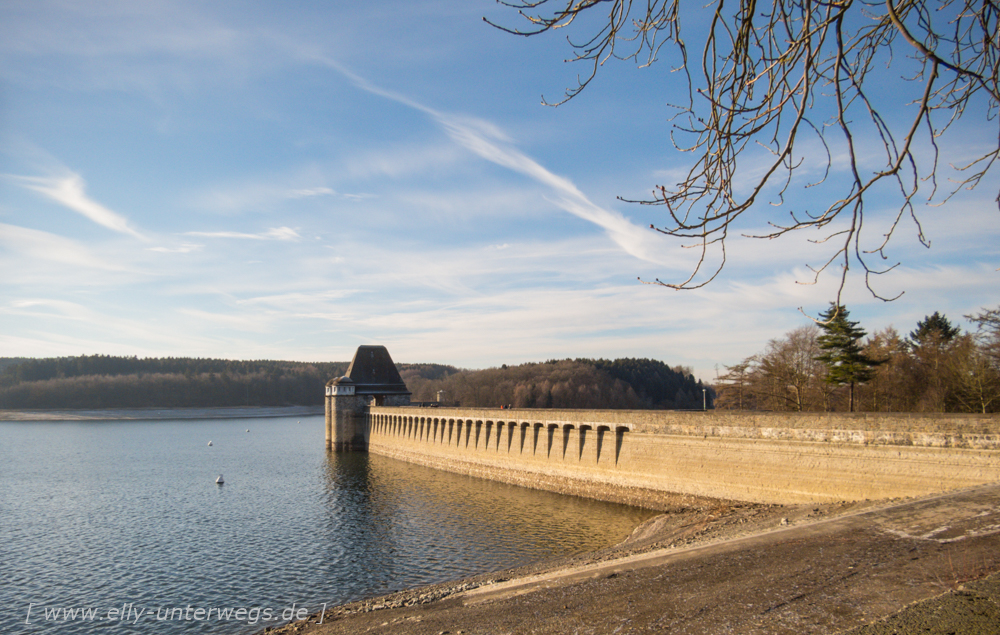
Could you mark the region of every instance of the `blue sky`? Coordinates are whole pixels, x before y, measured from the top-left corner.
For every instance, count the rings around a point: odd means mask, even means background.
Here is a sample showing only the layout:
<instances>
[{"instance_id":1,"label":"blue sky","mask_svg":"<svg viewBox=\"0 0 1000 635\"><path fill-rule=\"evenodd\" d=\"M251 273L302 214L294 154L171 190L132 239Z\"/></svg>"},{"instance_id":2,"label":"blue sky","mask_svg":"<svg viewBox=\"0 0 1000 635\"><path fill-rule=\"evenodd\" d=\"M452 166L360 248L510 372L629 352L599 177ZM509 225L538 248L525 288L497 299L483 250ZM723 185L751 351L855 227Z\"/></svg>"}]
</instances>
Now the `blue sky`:
<instances>
[{"instance_id":1,"label":"blue sky","mask_svg":"<svg viewBox=\"0 0 1000 635\"><path fill-rule=\"evenodd\" d=\"M610 63L583 95L560 108L542 106L540 97L557 98L583 68L562 62L571 53L560 36L520 39L488 27L482 17L516 25L514 14L487 0L421 0L366 2L31 1L0 4L0 356L114 355L349 360L358 344L385 343L396 361L447 363L474 368L566 357L649 357L692 367L705 380L807 320L798 309L816 315L836 295L836 275L802 286L823 256L805 235L767 242L738 238L729 245L727 269L706 289L679 292L638 283L637 278L681 281L690 271L692 252L647 228L665 222L662 208L626 204L616 197L640 198L686 166L691 157L672 149L666 106L683 90L666 62L641 69L628 62ZM961 315L1000 304L1000 218L994 201L1000 184L995 169L978 188L938 207L917 206L931 249L920 246L912 223L903 225L889 251L902 265L878 281L880 293L906 295L889 304L870 296L860 275L851 273L842 299L869 332L891 325L906 333L924 316L938 310L964 325ZM956 162L997 140L996 122L972 118L958 124L941 160ZM790 194L785 206L805 205L825 195L822 188ZM747 230L789 211L765 205ZM889 204L869 214L874 227L894 212ZM831 182L843 177L844 167L835 160Z\"/></svg>"}]
</instances>

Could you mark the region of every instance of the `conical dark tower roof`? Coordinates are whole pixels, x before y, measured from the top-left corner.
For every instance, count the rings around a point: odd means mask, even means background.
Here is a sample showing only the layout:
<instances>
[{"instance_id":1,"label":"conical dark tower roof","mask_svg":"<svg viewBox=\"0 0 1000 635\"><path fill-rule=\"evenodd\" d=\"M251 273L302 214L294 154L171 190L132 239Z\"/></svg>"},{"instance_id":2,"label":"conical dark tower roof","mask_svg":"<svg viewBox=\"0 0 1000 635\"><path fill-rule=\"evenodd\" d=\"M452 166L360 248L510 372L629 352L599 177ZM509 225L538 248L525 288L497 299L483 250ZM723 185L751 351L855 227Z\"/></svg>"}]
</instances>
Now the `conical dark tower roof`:
<instances>
[{"instance_id":1,"label":"conical dark tower roof","mask_svg":"<svg viewBox=\"0 0 1000 635\"><path fill-rule=\"evenodd\" d=\"M410 394L386 348L380 345L360 345L345 375L355 383L355 395L410 395Z\"/></svg>"}]
</instances>

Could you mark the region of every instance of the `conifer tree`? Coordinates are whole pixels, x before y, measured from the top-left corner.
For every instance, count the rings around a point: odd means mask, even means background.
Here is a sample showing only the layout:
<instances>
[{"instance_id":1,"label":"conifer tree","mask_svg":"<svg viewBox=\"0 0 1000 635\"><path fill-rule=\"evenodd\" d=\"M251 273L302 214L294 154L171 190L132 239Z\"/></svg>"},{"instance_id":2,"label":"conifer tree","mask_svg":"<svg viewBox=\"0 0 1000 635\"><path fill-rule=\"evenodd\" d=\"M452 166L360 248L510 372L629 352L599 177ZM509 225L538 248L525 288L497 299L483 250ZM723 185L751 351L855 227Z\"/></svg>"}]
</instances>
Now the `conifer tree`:
<instances>
[{"instance_id":1,"label":"conifer tree","mask_svg":"<svg viewBox=\"0 0 1000 635\"><path fill-rule=\"evenodd\" d=\"M938 343L944 344L951 341L960 334L961 329L957 326L953 326L946 317L936 311L931 315L926 317L917 323L917 329L913 331L909 334L910 341L913 346L917 346L932 338L936 339Z\"/></svg>"},{"instance_id":2,"label":"conifer tree","mask_svg":"<svg viewBox=\"0 0 1000 635\"><path fill-rule=\"evenodd\" d=\"M860 341L867 333L854 322L848 320L849 313L845 306L831 303L830 307L820 315L820 326L824 333L817 338L819 348L824 352L815 358L827 365L826 382L837 385L850 385L849 411L854 412L856 384L865 383L871 380L880 362L871 359L861 350Z\"/></svg>"},{"instance_id":3,"label":"conifer tree","mask_svg":"<svg viewBox=\"0 0 1000 635\"><path fill-rule=\"evenodd\" d=\"M955 388L953 368L960 364L957 358L963 355L961 328L952 325L946 317L936 311L917 323L917 328L909 334L908 340L913 366L912 372L918 388L918 408L943 412L947 411L949 402L953 401Z\"/></svg>"}]
</instances>

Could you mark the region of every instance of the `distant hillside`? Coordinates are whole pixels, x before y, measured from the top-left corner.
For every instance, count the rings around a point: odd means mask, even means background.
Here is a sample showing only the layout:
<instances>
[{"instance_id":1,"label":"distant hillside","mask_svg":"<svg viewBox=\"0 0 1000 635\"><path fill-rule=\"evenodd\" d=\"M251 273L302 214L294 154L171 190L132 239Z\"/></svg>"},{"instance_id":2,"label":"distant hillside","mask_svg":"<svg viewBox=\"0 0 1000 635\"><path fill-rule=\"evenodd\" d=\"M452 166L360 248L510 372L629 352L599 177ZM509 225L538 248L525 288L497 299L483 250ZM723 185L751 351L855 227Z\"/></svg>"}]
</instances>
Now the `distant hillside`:
<instances>
[{"instance_id":1,"label":"distant hillside","mask_svg":"<svg viewBox=\"0 0 1000 635\"><path fill-rule=\"evenodd\" d=\"M461 370L450 367L435 367L436 378L418 372L402 373L415 401L436 401L438 391L443 391L442 401L457 402L466 407L490 407L502 405L525 408L661 409L701 409L704 397L711 408L714 392L692 376L690 370L681 368L672 369L662 362L646 359L620 359L614 360L568 359L479 370Z\"/></svg>"},{"instance_id":2,"label":"distant hillside","mask_svg":"<svg viewBox=\"0 0 1000 635\"><path fill-rule=\"evenodd\" d=\"M16 357L12 358L4 357L0 357L0 372L2 372L6 367L18 364L28 360L29 358Z\"/></svg>"},{"instance_id":3,"label":"distant hillside","mask_svg":"<svg viewBox=\"0 0 1000 635\"><path fill-rule=\"evenodd\" d=\"M452 366L436 364L421 364L397 363L396 366L402 378L409 388L411 382L416 383L425 380L440 380L457 373L466 372Z\"/></svg>"},{"instance_id":4,"label":"distant hillside","mask_svg":"<svg viewBox=\"0 0 1000 635\"><path fill-rule=\"evenodd\" d=\"M0 409L57 409L177 407L319 405L323 403L324 387L329 378L344 374L348 362L308 363L264 360L250 361L186 358L139 358L95 355L74 357L31 359L8 365L0 371Z\"/></svg>"},{"instance_id":5,"label":"distant hillside","mask_svg":"<svg viewBox=\"0 0 1000 635\"><path fill-rule=\"evenodd\" d=\"M323 403L324 386L328 379L345 374L349 362L311 363L267 360L247 361L188 358L140 358L93 355L89 356L35 359L4 358L0 371L0 409L57 409L319 405ZM592 360L568 359L481 370L464 370L441 364L397 364L400 374L413 394L413 401L436 402L439 390L443 400L469 407L513 406L538 408L661 409L701 409L704 386L686 369L647 359ZM714 394L709 388L705 394L710 408Z\"/></svg>"}]
</instances>

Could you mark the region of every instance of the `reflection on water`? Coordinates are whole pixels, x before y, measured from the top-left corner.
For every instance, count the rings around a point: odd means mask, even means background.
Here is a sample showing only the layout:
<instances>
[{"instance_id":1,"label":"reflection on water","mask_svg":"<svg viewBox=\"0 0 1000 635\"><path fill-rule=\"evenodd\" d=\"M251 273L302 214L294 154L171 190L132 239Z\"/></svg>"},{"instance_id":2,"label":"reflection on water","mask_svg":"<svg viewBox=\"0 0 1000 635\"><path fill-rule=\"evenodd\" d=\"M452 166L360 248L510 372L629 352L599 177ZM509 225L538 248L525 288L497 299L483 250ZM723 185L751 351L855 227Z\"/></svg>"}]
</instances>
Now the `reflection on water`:
<instances>
[{"instance_id":1,"label":"reflection on water","mask_svg":"<svg viewBox=\"0 0 1000 635\"><path fill-rule=\"evenodd\" d=\"M294 603L316 611L319 606L606 546L623 538L649 511L535 491L434 470L364 453L330 454L323 449L323 417L300 419L121 422L0 422L0 631L19 633L91 633L125 626L108 620L48 622L37 618L46 607L94 607L104 611L127 603L153 611L131 628L160 633L203 632L240 633L279 623L281 609ZM178 607L271 607L277 622L156 620L156 609ZM220 472L227 478L223 487L213 482ZM30 603L37 617L26 619Z\"/></svg>"},{"instance_id":2,"label":"reflection on water","mask_svg":"<svg viewBox=\"0 0 1000 635\"><path fill-rule=\"evenodd\" d=\"M328 527L343 548L358 554L374 591L384 591L393 586L392 581L399 578L424 583L543 560L551 557L601 548L626 537L634 526L650 515L647 511L517 487L439 471L374 455L354 453L328 455Z\"/></svg>"}]
</instances>

